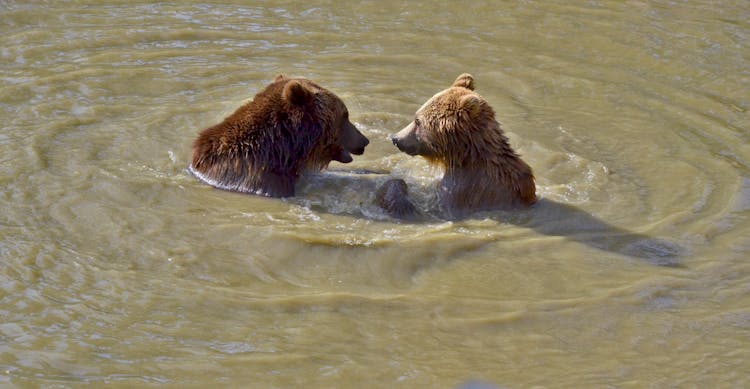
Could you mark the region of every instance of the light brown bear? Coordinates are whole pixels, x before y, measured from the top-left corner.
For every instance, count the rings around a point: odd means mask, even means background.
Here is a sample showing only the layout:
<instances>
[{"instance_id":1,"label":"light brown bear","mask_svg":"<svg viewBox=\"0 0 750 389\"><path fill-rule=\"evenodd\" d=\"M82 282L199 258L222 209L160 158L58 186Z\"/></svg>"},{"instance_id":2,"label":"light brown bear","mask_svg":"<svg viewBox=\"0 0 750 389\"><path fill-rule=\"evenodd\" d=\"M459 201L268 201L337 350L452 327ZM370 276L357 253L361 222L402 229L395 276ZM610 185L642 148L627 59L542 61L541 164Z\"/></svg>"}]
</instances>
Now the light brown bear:
<instances>
[{"instance_id":1,"label":"light brown bear","mask_svg":"<svg viewBox=\"0 0 750 389\"><path fill-rule=\"evenodd\" d=\"M417 111L414 121L390 138L401 151L411 155L419 155L444 169L444 175L438 186L438 197L443 210L452 218L461 218L473 212L532 205L536 201L534 176L531 169L510 146L508 140L496 119L494 111L480 95L474 92L474 78L468 74L462 74L456 79L451 87L433 96ZM407 193L398 179L387 182L381 189L380 193L390 193L389 200L377 199L378 203L390 214L400 217L400 209L409 209L408 198L394 193Z\"/></svg>"},{"instance_id":2,"label":"light brown bear","mask_svg":"<svg viewBox=\"0 0 750 389\"><path fill-rule=\"evenodd\" d=\"M352 154L362 154L369 141L349 120L347 107L335 94L305 78L288 78L279 74L271 84L254 96L253 100L242 106L220 123L202 131L194 142L190 171L201 180L217 188L272 197L287 197L295 195L295 182L303 172L323 170L332 161L347 163L352 161Z\"/></svg>"}]
</instances>

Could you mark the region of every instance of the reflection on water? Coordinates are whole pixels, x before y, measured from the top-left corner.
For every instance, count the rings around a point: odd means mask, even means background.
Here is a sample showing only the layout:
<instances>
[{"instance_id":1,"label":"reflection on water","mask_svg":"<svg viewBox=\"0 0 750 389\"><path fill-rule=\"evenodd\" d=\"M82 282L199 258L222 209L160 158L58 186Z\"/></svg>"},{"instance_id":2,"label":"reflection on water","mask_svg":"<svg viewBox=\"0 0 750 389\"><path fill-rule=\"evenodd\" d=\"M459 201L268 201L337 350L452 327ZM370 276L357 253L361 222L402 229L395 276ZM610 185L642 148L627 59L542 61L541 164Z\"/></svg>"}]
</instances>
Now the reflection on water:
<instances>
[{"instance_id":1,"label":"reflection on water","mask_svg":"<svg viewBox=\"0 0 750 389\"><path fill-rule=\"evenodd\" d=\"M549 387L656 386L748 387L749 293L750 94L748 6L693 0L682 2L521 2L493 3L301 2L168 4L113 1L101 2L0 2L0 49L0 257L0 386L67 386L90 384L205 386L342 387L361 385L379 387ZM185 171L196 133L230 113L279 73L309 77L339 95L371 144L355 161L299 180L296 197L280 200L219 191L198 182ZM494 108L513 145L534 169L541 201L529 210L478 214L464 220L446 221L437 206L435 185L441 174L422 160L399 153L386 137L409 122L419 105L463 71L474 74L478 89ZM425 219L402 223L387 217L372 202L377 185L393 177L404 179Z\"/></svg>"}]
</instances>

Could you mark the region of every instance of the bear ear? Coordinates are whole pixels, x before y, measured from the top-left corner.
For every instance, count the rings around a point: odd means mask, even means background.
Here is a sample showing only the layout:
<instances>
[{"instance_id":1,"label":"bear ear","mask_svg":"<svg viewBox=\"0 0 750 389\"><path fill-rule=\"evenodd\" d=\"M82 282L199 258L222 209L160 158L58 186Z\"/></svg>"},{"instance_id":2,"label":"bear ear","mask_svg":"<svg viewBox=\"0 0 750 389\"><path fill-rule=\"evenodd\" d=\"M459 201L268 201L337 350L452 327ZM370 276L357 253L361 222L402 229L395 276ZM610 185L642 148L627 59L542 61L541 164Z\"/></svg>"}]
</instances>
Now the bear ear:
<instances>
[{"instance_id":1,"label":"bear ear","mask_svg":"<svg viewBox=\"0 0 750 389\"><path fill-rule=\"evenodd\" d=\"M470 117L474 117L480 112L482 100L475 94L469 94L464 96L460 100L460 105L462 109L469 113Z\"/></svg>"},{"instance_id":2,"label":"bear ear","mask_svg":"<svg viewBox=\"0 0 750 389\"><path fill-rule=\"evenodd\" d=\"M282 94L282 98L287 101L295 105L303 105L307 103L312 97L313 92L310 90L298 80L290 80L285 84Z\"/></svg>"},{"instance_id":3,"label":"bear ear","mask_svg":"<svg viewBox=\"0 0 750 389\"><path fill-rule=\"evenodd\" d=\"M278 74L274 79L273 81L274 83L277 82L282 81L288 79L282 74Z\"/></svg>"},{"instance_id":4,"label":"bear ear","mask_svg":"<svg viewBox=\"0 0 750 389\"><path fill-rule=\"evenodd\" d=\"M472 75L467 73L462 73L464 74L459 75L456 79L452 85L452 87L462 87L473 91L474 89L474 79Z\"/></svg>"}]
</instances>

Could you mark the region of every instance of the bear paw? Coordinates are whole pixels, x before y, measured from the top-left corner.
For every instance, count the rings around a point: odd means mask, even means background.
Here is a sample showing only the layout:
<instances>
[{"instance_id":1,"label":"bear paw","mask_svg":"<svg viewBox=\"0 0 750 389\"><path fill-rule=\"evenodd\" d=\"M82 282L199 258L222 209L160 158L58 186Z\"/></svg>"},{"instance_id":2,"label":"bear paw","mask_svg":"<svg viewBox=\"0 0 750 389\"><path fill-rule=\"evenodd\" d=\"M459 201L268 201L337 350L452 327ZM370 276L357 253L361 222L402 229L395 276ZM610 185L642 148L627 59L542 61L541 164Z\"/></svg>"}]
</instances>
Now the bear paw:
<instances>
[{"instance_id":1,"label":"bear paw","mask_svg":"<svg viewBox=\"0 0 750 389\"><path fill-rule=\"evenodd\" d=\"M395 178L387 181L377 189L375 203L380 207L390 216L394 218L401 219L414 220L419 216L419 212L409 199L408 192L408 186L404 180Z\"/></svg>"}]
</instances>

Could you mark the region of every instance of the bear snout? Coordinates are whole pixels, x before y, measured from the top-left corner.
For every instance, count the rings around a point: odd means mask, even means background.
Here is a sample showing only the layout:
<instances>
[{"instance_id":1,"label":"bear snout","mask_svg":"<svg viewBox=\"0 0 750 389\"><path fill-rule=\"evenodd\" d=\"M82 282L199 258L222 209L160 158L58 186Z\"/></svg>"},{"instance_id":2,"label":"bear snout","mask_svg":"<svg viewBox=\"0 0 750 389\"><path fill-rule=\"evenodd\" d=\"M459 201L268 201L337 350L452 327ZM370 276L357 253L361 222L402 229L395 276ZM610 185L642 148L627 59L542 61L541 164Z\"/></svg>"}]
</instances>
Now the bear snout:
<instances>
[{"instance_id":1,"label":"bear snout","mask_svg":"<svg viewBox=\"0 0 750 389\"><path fill-rule=\"evenodd\" d=\"M394 144L400 151L412 156L418 155L418 149L417 145L408 143L402 139L392 138Z\"/></svg>"},{"instance_id":2,"label":"bear snout","mask_svg":"<svg viewBox=\"0 0 750 389\"><path fill-rule=\"evenodd\" d=\"M358 155L362 155L364 152L367 145L369 145L369 139L363 136L362 137L361 141L358 146L355 146L355 148L351 150L348 150L353 154Z\"/></svg>"},{"instance_id":3,"label":"bear snout","mask_svg":"<svg viewBox=\"0 0 750 389\"><path fill-rule=\"evenodd\" d=\"M355 127L351 123L347 123L344 128L340 142L340 146L347 151L356 155L362 155L364 152L367 145L369 145L369 139L365 136Z\"/></svg>"},{"instance_id":4,"label":"bear snout","mask_svg":"<svg viewBox=\"0 0 750 389\"><path fill-rule=\"evenodd\" d=\"M419 141L414 130L414 125L413 123L408 126L397 133L391 136L390 138L394 145L401 151L413 156L415 155L419 155L421 150L421 146Z\"/></svg>"},{"instance_id":5,"label":"bear snout","mask_svg":"<svg viewBox=\"0 0 750 389\"><path fill-rule=\"evenodd\" d=\"M394 135L390 136L390 138L393 144L401 151L411 155L415 155L411 152L410 146L409 148L406 141L405 143L404 138L402 138L398 137L398 133Z\"/></svg>"}]
</instances>

